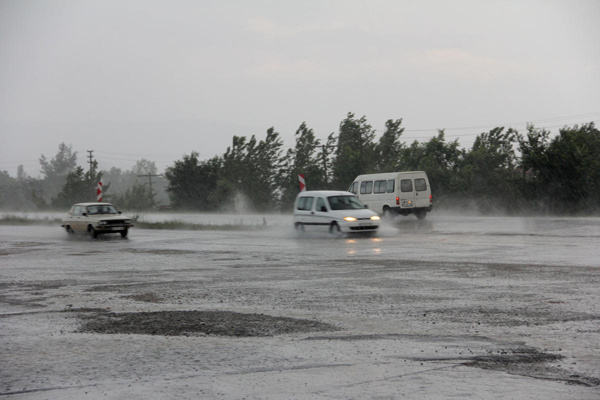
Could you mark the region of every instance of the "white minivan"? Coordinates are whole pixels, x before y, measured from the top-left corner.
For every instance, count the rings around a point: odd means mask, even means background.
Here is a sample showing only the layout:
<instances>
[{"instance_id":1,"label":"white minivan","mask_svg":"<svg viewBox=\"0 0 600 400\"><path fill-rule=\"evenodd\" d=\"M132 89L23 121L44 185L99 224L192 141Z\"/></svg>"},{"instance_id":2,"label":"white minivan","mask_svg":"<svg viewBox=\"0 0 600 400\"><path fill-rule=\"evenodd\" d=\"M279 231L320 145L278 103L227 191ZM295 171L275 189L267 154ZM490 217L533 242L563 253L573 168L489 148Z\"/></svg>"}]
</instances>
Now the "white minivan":
<instances>
[{"instance_id":1,"label":"white minivan","mask_svg":"<svg viewBox=\"0 0 600 400\"><path fill-rule=\"evenodd\" d=\"M298 194L294 206L294 225L297 231L314 230L326 230L334 234L343 232L348 233L363 233L376 232L379 227L380 218L377 213L366 208L353 193L341 191L303 191Z\"/></svg>"},{"instance_id":2,"label":"white minivan","mask_svg":"<svg viewBox=\"0 0 600 400\"><path fill-rule=\"evenodd\" d=\"M350 187L349 191L356 194L361 201L370 209L381 215L388 216L413 214L419 219L425 219L427 212L432 211L432 196L427 174L423 171L408 171L406 172L398 172L360 175L354 181Z\"/></svg>"}]
</instances>

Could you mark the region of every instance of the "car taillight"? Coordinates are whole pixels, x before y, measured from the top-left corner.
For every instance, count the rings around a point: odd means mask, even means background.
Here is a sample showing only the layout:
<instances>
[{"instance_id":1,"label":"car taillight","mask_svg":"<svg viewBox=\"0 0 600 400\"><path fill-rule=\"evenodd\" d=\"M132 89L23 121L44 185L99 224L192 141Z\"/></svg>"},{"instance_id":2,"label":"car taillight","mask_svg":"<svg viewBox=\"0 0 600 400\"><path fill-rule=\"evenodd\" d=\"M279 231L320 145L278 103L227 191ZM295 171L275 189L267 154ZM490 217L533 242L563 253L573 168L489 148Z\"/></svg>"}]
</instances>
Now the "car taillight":
<instances>
[{"instance_id":1,"label":"car taillight","mask_svg":"<svg viewBox=\"0 0 600 400\"><path fill-rule=\"evenodd\" d=\"M429 195L430 203L431 205L433 201L432 199L432 195Z\"/></svg>"},{"instance_id":2,"label":"car taillight","mask_svg":"<svg viewBox=\"0 0 600 400\"><path fill-rule=\"evenodd\" d=\"M396 197L396 205L399 205L400 204L399 199L399 197Z\"/></svg>"}]
</instances>

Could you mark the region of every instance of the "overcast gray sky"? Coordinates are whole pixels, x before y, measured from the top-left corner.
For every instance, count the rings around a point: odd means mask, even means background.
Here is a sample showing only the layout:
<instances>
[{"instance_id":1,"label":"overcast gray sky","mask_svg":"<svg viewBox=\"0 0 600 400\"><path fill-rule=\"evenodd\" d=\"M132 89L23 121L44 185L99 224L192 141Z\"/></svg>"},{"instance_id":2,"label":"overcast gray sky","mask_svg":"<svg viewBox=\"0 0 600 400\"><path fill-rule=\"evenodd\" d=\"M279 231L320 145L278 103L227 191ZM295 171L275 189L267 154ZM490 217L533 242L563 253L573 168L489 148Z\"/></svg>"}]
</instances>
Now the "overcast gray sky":
<instances>
[{"instance_id":1,"label":"overcast gray sky","mask_svg":"<svg viewBox=\"0 0 600 400\"><path fill-rule=\"evenodd\" d=\"M444 127L448 138L468 148L477 134L497 126L511 126L523 131L527 121L556 132L560 126L600 120L600 1L480 1L325 0L321 1L170 1L0 0L0 168L15 176L18 163L31 175L38 176L40 154L53 158L61 141L73 146L83 166L87 150L93 150L101 168L118 167L128 169L142 157L156 162L160 170L194 150L204 159L224 153L234 134L262 138L271 125L282 135L286 148L294 146L294 132L304 120L320 139L337 130L349 111L366 118L380 135L386 120L403 118L405 140L428 139Z\"/></svg>"}]
</instances>

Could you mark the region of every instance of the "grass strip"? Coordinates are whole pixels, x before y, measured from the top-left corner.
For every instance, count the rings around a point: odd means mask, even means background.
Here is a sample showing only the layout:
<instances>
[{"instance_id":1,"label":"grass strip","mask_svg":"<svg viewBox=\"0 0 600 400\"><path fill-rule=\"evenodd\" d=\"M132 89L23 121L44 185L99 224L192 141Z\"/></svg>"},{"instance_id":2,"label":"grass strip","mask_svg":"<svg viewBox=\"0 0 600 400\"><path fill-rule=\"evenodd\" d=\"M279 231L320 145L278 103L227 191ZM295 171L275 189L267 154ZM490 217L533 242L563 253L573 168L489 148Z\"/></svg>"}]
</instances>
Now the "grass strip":
<instances>
[{"instance_id":1,"label":"grass strip","mask_svg":"<svg viewBox=\"0 0 600 400\"><path fill-rule=\"evenodd\" d=\"M143 229L153 229L176 230L209 230L232 231L250 231L263 230L268 227L264 225L225 224L202 224L190 223L174 220L168 220L170 221L152 222L147 222L139 221L135 223L135 226Z\"/></svg>"},{"instance_id":2,"label":"grass strip","mask_svg":"<svg viewBox=\"0 0 600 400\"><path fill-rule=\"evenodd\" d=\"M29 218L20 216L8 215L4 215L0 220L0 225L61 225L61 219L57 218L51 218L47 217L41 218Z\"/></svg>"},{"instance_id":3,"label":"grass strip","mask_svg":"<svg viewBox=\"0 0 600 400\"><path fill-rule=\"evenodd\" d=\"M169 230L208 230L231 231L254 231L267 229L267 225L257 225L237 224L205 224L191 223L174 220L157 222L150 222L138 221L134 223L135 227L146 229ZM21 216L5 215L0 218L0 225L20 225L24 226L39 225L56 225L60 226L62 222L60 218L51 218L47 217L41 218L29 218Z\"/></svg>"}]
</instances>

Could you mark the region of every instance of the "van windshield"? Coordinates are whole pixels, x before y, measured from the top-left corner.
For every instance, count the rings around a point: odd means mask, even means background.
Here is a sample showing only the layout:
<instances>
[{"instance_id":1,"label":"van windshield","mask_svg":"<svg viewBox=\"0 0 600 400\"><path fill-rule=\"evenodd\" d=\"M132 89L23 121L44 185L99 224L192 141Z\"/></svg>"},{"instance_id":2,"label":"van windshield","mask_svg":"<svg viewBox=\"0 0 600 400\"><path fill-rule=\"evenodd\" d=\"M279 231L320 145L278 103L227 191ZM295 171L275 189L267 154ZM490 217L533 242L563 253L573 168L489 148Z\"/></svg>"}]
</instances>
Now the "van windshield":
<instances>
[{"instance_id":1,"label":"van windshield","mask_svg":"<svg viewBox=\"0 0 600 400\"><path fill-rule=\"evenodd\" d=\"M332 196L327 198L331 209L332 210L338 210L359 209L365 209L364 205L359 201L357 197L353 196Z\"/></svg>"}]
</instances>

